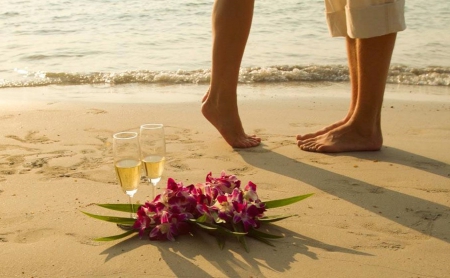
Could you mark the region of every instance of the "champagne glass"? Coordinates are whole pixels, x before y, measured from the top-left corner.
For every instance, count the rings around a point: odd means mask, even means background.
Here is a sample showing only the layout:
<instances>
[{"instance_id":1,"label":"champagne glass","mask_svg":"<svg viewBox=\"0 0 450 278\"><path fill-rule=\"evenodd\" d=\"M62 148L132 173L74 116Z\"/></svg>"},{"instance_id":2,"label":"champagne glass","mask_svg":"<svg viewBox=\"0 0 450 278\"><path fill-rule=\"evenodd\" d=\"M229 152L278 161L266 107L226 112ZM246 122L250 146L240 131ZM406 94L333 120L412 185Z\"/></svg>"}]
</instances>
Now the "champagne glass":
<instances>
[{"instance_id":1,"label":"champagne glass","mask_svg":"<svg viewBox=\"0 0 450 278\"><path fill-rule=\"evenodd\" d=\"M153 193L152 199L154 199L156 195L156 184L160 181L164 168L166 152L164 130L163 124L144 124L140 126L140 135L139 139L141 151L141 155L144 171L144 173L148 180L153 186L152 195Z\"/></svg>"},{"instance_id":2,"label":"champagne glass","mask_svg":"<svg viewBox=\"0 0 450 278\"><path fill-rule=\"evenodd\" d=\"M129 196L129 201L131 210L130 214L131 218L135 218L132 199L134 195L137 191L141 176L141 166L139 140L137 132L121 132L113 135L113 142L114 162L115 170L120 185L124 193Z\"/></svg>"}]
</instances>

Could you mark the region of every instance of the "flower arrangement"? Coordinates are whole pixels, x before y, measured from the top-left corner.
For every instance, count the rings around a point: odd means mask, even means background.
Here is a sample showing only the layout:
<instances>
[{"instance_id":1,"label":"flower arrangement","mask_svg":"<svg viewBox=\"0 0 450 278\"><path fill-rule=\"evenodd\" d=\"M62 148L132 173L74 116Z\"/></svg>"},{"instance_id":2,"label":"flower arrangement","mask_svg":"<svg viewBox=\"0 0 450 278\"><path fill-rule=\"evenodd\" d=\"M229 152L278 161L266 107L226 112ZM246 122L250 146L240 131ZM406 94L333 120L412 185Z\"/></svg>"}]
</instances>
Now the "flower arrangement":
<instances>
[{"instance_id":1,"label":"flower arrangement","mask_svg":"<svg viewBox=\"0 0 450 278\"><path fill-rule=\"evenodd\" d=\"M186 186L170 177L167 182L167 187L163 193L156 196L153 201L148 201L136 209L137 219L97 215L84 212L87 216L106 221L116 223L120 226L128 228L127 232L114 236L97 238L96 241L108 241L122 238L134 233L139 233L140 237L148 236L149 240L169 240L174 241L177 236L190 233L193 227L197 227L208 232L217 238L220 248L224 247L226 235L235 236L248 252L245 236L249 236L272 246L270 240L282 237L257 230L261 224L282 220L295 215L266 216L265 212L269 209L288 205L299 201L311 196L312 194L301 195L284 199L268 201L264 202L260 200L256 191L257 186L250 181L242 189L240 180L234 175L228 175L222 171L221 176L217 178L213 177L211 173L207 174L205 183L193 184ZM99 206L117 211L130 212L130 206L126 204L96 204Z\"/></svg>"}]
</instances>

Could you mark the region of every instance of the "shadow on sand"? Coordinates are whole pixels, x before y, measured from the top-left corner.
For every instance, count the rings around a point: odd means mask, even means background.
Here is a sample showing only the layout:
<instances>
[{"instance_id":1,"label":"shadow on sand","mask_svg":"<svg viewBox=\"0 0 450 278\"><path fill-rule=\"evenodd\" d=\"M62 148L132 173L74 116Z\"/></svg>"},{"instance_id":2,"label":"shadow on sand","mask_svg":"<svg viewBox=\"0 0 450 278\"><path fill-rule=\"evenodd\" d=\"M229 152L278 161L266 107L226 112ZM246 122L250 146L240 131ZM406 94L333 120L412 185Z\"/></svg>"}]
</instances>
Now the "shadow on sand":
<instances>
[{"instance_id":1,"label":"shadow on sand","mask_svg":"<svg viewBox=\"0 0 450 278\"><path fill-rule=\"evenodd\" d=\"M329 194L354 204L366 210L404 226L440 240L450 243L450 207L430 201L398 192L379 186L368 183L362 180L355 179L306 164L294 159L267 149L264 145L257 148L238 151L246 163L261 169L301 181ZM450 166L442 162L391 147L386 147L378 152L347 153L344 155L366 160L376 160L410 167L446 178L450 177ZM450 178L449 180L449 187L442 190L450 193ZM392 206L398 209L392 210Z\"/></svg>"},{"instance_id":2,"label":"shadow on sand","mask_svg":"<svg viewBox=\"0 0 450 278\"><path fill-rule=\"evenodd\" d=\"M370 254L351 249L331 245L273 225L268 225L271 232L285 235L284 239L274 241L275 247L268 246L251 239L248 240L250 250L249 254L232 238L227 241L224 250L220 250L213 237L201 232L197 232L194 237L186 236L179 237L176 243L168 242L156 242L145 239L141 240L136 236L124 240L102 252L107 255L106 261L138 248L156 247L162 260L173 272L176 277L188 276L199 277L212 277L212 275L204 270L201 265L195 264L195 257L201 256L223 274L230 277L237 277L249 271L255 274L260 273L262 269L267 268L277 272L283 272L290 269L291 264L296 262L295 255L300 254L315 260L319 258L311 249L321 249L330 252L338 252L362 256L371 256ZM247 163L255 167L300 181L358 206L406 227L448 243L450 242L450 224L449 217L450 207L388 189L312 166L267 149L264 145L250 150L239 150L238 152ZM388 147L379 152L369 153L354 153L345 154L361 159L376 160L408 166L440 176L447 177L450 173L450 166L438 161L394 148ZM243 258L236 260L236 252ZM397 209L392 211L393 203ZM401 211L403 217L397 217ZM159 256L153 252L152 256Z\"/></svg>"},{"instance_id":3,"label":"shadow on sand","mask_svg":"<svg viewBox=\"0 0 450 278\"><path fill-rule=\"evenodd\" d=\"M202 257L212 265L215 269L228 277L242 277L242 274L250 272L254 274L260 273L262 269L268 268L276 272L283 272L289 270L292 263L296 262L295 256L299 254L317 260L317 256L311 249L321 249L330 252L336 252L366 256L372 256L363 252L324 243L274 225L265 225L271 233L285 235L284 239L272 241L275 247L268 246L250 238L246 240L250 249L248 253L234 238L230 237L227 241L223 250L220 250L214 238L201 231L194 231L194 236L181 236L174 242L149 241L147 238L139 239L138 235L124 240L102 252L108 256L104 260L108 261L115 257L139 248L153 248L147 253L153 257L159 257L170 268L176 277L214 277L211 273L206 272L201 265L195 263L197 257ZM154 246L158 249L159 253L155 252ZM238 253L241 259L236 259Z\"/></svg>"}]
</instances>

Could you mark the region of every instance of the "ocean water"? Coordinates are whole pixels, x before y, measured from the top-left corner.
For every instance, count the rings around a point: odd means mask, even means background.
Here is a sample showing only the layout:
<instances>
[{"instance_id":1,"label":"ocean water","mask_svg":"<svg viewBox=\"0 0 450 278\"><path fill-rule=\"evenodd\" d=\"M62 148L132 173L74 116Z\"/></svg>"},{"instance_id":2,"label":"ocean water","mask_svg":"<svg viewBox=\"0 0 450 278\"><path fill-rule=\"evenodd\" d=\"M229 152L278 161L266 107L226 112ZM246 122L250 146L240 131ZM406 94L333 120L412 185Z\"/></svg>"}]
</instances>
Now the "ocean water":
<instances>
[{"instance_id":1,"label":"ocean water","mask_svg":"<svg viewBox=\"0 0 450 278\"><path fill-rule=\"evenodd\" d=\"M0 10L0 88L39 86L58 84L69 85L92 84L170 83L198 83L205 84L209 82L211 59L211 12L214 0L125 0L121 1L111 0L2 0ZM240 81L247 83L306 81L349 81L345 51L345 42L343 38L331 38L327 31L323 0L256 0L252 29L242 64ZM450 0L406 0L407 31L399 32L388 83L450 86Z\"/></svg>"}]
</instances>

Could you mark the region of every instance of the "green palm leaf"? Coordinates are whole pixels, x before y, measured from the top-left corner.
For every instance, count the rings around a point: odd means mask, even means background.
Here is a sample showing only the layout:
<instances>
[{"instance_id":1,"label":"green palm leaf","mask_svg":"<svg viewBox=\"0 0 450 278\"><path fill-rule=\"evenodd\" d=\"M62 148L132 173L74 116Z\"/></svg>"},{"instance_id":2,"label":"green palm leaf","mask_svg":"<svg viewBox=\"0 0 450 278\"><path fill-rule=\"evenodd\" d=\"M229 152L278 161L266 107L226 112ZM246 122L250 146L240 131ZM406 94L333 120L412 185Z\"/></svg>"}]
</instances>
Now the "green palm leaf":
<instances>
[{"instance_id":1,"label":"green palm leaf","mask_svg":"<svg viewBox=\"0 0 450 278\"><path fill-rule=\"evenodd\" d=\"M220 249L223 250L223 249L225 245L226 238L223 236L219 234L216 234L215 236Z\"/></svg>"},{"instance_id":2,"label":"green palm leaf","mask_svg":"<svg viewBox=\"0 0 450 278\"><path fill-rule=\"evenodd\" d=\"M259 218L259 221L266 223L274 222L282 220L293 216L298 216L295 214L293 215L283 215L269 216L265 216L261 218Z\"/></svg>"},{"instance_id":3,"label":"green palm leaf","mask_svg":"<svg viewBox=\"0 0 450 278\"><path fill-rule=\"evenodd\" d=\"M133 211L131 211L131 207L130 204L95 204L98 206L112 210L131 213L130 212L136 213L139 208L140 205L136 204L133 204Z\"/></svg>"},{"instance_id":4,"label":"green palm leaf","mask_svg":"<svg viewBox=\"0 0 450 278\"><path fill-rule=\"evenodd\" d=\"M125 232L125 233L114 236L104 237L95 239L95 241L111 241L126 237L127 236L131 234L138 232L134 230L132 230Z\"/></svg>"},{"instance_id":5,"label":"green palm leaf","mask_svg":"<svg viewBox=\"0 0 450 278\"><path fill-rule=\"evenodd\" d=\"M81 212L93 218L109 222L118 223L116 224L132 225L135 223L135 219L131 218L118 217L112 216L105 216L92 214L85 212Z\"/></svg>"},{"instance_id":6,"label":"green palm leaf","mask_svg":"<svg viewBox=\"0 0 450 278\"><path fill-rule=\"evenodd\" d=\"M225 227L217 226L219 231L223 232L224 233L236 236L239 238L243 237L248 234L246 232L238 231L233 231L226 228Z\"/></svg>"},{"instance_id":7,"label":"green palm leaf","mask_svg":"<svg viewBox=\"0 0 450 278\"><path fill-rule=\"evenodd\" d=\"M218 229L219 228L210 225L206 225L198 222L193 221L196 225L205 230L212 231L214 231Z\"/></svg>"},{"instance_id":8,"label":"green palm leaf","mask_svg":"<svg viewBox=\"0 0 450 278\"><path fill-rule=\"evenodd\" d=\"M310 193L312 194L308 194L282 199L274 200L263 202L265 204L265 208L267 209L280 207L292 204L307 198L313 195L315 193Z\"/></svg>"},{"instance_id":9,"label":"green palm leaf","mask_svg":"<svg viewBox=\"0 0 450 278\"><path fill-rule=\"evenodd\" d=\"M239 235L238 240L244 248L248 254L249 250L245 236L240 236ZM243 229L242 225L238 225L234 223L232 223L233 228L235 231L236 232L242 233L244 229ZM247 233L243 234L245 235L249 234Z\"/></svg>"},{"instance_id":10,"label":"green palm leaf","mask_svg":"<svg viewBox=\"0 0 450 278\"><path fill-rule=\"evenodd\" d=\"M202 223L206 222L208 218L207 219L207 214L206 216L205 214L201 216L194 220L195 219L191 219L189 220L193 220L198 223Z\"/></svg>"}]
</instances>

